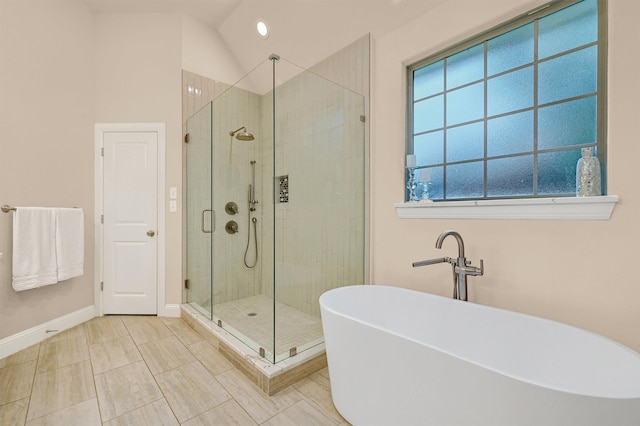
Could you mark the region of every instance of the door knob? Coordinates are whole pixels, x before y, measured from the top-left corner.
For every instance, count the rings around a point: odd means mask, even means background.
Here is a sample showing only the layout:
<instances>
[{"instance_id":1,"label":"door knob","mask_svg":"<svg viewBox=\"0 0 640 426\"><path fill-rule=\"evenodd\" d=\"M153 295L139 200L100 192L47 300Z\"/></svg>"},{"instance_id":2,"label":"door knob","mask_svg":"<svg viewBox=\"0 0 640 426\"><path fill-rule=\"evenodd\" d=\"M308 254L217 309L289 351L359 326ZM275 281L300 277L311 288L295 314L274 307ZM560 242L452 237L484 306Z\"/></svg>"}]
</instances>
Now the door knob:
<instances>
[{"instance_id":1,"label":"door knob","mask_svg":"<svg viewBox=\"0 0 640 426\"><path fill-rule=\"evenodd\" d=\"M147 230L147 234L149 237L153 237L155 234L155 232L153 230L149 230L148 232Z\"/></svg>"}]
</instances>

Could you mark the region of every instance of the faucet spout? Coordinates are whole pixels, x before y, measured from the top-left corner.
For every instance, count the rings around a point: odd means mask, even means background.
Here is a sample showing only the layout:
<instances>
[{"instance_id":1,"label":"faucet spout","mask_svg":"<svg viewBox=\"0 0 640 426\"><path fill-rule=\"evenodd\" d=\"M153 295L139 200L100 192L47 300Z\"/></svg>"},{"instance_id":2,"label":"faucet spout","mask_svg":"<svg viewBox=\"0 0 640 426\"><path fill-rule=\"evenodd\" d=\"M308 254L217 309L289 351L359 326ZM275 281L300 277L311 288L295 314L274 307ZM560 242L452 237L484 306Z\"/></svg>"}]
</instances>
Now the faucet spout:
<instances>
[{"instance_id":1,"label":"faucet spout","mask_svg":"<svg viewBox=\"0 0 640 426\"><path fill-rule=\"evenodd\" d=\"M435 247L441 249L443 241L446 237L451 236L455 237L458 245L458 258L464 258L465 256L464 242L461 236L458 232L451 230L447 230L442 233L437 239Z\"/></svg>"}]
</instances>

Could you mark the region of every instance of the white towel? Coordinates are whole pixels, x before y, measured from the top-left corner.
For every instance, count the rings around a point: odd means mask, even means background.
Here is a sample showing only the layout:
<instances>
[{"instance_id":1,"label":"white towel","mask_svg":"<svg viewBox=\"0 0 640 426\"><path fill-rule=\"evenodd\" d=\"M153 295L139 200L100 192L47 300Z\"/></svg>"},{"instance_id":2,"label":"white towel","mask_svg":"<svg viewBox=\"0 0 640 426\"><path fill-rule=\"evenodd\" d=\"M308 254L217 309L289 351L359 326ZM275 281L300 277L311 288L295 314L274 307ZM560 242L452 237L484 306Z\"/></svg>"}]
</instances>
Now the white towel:
<instances>
[{"instance_id":1,"label":"white towel","mask_svg":"<svg viewBox=\"0 0 640 426\"><path fill-rule=\"evenodd\" d=\"M55 233L56 215L54 209L37 207L18 207L14 213L13 222L13 255L12 268L13 278L12 285L15 291L25 290L57 283L57 264L55 246Z\"/></svg>"},{"instance_id":2,"label":"white towel","mask_svg":"<svg viewBox=\"0 0 640 426\"><path fill-rule=\"evenodd\" d=\"M57 279L60 281L83 275L84 249L84 213L82 209L76 208L60 208L55 209L56 215L56 227L55 240L57 264Z\"/></svg>"}]
</instances>

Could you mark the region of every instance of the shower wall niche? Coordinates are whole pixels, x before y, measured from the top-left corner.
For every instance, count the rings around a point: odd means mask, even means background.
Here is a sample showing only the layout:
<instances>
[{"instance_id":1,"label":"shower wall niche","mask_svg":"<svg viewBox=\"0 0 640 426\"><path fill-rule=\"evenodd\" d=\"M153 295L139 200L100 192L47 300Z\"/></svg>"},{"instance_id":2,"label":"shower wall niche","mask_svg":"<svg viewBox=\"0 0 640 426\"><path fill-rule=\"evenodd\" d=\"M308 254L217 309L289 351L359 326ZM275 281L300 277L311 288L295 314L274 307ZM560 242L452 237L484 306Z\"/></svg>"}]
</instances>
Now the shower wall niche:
<instances>
[{"instance_id":1,"label":"shower wall niche","mask_svg":"<svg viewBox=\"0 0 640 426\"><path fill-rule=\"evenodd\" d=\"M234 86L224 89L185 122L189 140L185 145L185 278L190 281L184 300L268 360L275 363L323 342L318 299L323 292L336 287L365 283L365 207L366 125L363 121L368 85L368 60L369 38L365 37L317 66L312 73L283 59L268 59ZM348 79L344 84L358 86L356 91L316 74L336 71ZM229 133L243 126L255 136L253 141L240 141ZM223 230L229 219L238 222L238 233L229 234ZM238 212L231 216L224 210L228 202L237 202ZM255 267L242 260L254 253L258 252ZM250 204L250 185L257 203ZM255 188L251 167L255 165Z\"/></svg>"}]
</instances>

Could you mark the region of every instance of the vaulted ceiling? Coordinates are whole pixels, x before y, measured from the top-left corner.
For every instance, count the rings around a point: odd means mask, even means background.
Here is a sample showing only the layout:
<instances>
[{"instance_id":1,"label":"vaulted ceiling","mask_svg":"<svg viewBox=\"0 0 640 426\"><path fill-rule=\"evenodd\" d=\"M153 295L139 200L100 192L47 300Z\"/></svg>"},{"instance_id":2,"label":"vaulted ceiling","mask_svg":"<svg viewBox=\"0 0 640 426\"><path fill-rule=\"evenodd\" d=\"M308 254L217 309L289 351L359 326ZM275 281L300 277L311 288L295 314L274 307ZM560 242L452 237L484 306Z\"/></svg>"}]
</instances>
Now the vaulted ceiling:
<instances>
[{"instance_id":1,"label":"vaulted ceiling","mask_svg":"<svg viewBox=\"0 0 640 426\"><path fill-rule=\"evenodd\" d=\"M98 12L182 12L200 20L218 32L246 73L272 53L276 53L290 61L304 67L311 66L367 33L378 35L390 32L447 0L83 0ZM258 20L263 20L269 25L270 35L266 40L258 36L255 28Z\"/></svg>"}]
</instances>

